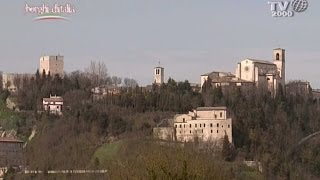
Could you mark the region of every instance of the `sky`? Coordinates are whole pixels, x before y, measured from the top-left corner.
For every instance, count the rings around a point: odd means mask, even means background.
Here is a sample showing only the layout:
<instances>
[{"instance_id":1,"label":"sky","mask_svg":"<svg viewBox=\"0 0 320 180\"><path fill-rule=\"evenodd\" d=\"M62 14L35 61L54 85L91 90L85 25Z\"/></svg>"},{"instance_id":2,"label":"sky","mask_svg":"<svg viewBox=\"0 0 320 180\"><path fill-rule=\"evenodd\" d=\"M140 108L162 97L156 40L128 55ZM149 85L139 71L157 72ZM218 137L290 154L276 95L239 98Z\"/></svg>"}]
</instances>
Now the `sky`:
<instances>
[{"instance_id":1,"label":"sky","mask_svg":"<svg viewBox=\"0 0 320 180\"><path fill-rule=\"evenodd\" d=\"M29 0L19 1L2 0L0 14L0 72L33 73L39 68L39 60L41 55L55 55L59 54L65 56L65 72L71 72L77 70L83 70L88 67L91 61L101 61L105 63L110 75L133 78L143 85L151 84L153 80L153 68L160 62L165 69L165 78L171 77L178 81L188 80L194 83L200 83L200 75L212 71L223 71L235 73L237 63L246 58L252 58L272 61L272 49L280 47L286 49L286 80L305 80L310 81L313 88L320 88L319 76L320 58L320 21L320 0L308 0L309 4L308 8L305 12L297 13L292 17L272 17L270 6L266 0L226 0L222 1L204 0L65 0ZM30 6L51 5L56 3L63 5L69 3L74 7L76 13L68 15L69 21L57 20L33 21L36 15L25 11L26 4Z\"/></svg>"}]
</instances>

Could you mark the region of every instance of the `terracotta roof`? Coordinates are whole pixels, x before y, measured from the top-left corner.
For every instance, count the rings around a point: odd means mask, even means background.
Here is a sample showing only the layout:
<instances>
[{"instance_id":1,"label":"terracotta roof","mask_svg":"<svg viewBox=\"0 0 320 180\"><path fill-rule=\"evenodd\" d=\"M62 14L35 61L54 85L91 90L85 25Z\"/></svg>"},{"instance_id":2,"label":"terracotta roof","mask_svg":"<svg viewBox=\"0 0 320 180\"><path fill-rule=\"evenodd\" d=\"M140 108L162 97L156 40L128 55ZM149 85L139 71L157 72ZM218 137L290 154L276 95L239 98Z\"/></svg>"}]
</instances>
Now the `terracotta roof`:
<instances>
[{"instance_id":1,"label":"terracotta roof","mask_svg":"<svg viewBox=\"0 0 320 180\"><path fill-rule=\"evenodd\" d=\"M188 114L176 114L174 117L174 119L179 116L183 116L181 115L188 116L192 116Z\"/></svg>"},{"instance_id":2,"label":"terracotta roof","mask_svg":"<svg viewBox=\"0 0 320 180\"><path fill-rule=\"evenodd\" d=\"M266 60L261 60L248 58L244 60L249 60L255 62L253 63L267 64L276 65L274 63Z\"/></svg>"},{"instance_id":3,"label":"terracotta roof","mask_svg":"<svg viewBox=\"0 0 320 180\"><path fill-rule=\"evenodd\" d=\"M214 71L200 75L203 76L210 76L210 78L215 77L226 77L224 76L234 77L235 75L230 72L223 72Z\"/></svg>"},{"instance_id":4,"label":"terracotta roof","mask_svg":"<svg viewBox=\"0 0 320 180\"><path fill-rule=\"evenodd\" d=\"M249 81L245 80L235 77L215 77L211 79L213 81L211 82L217 83L215 82L221 83L225 83L223 82L228 83L248 83L252 81Z\"/></svg>"},{"instance_id":5,"label":"terracotta roof","mask_svg":"<svg viewBox=\"0 0 320 180\"><path fill-rule=\"evenodd\" d=\"M225 110L228 108L221 106L223 107L200 107L196 108L197 111L201 111L216 110Z\"/></svg>"},{"instance_id":6,"label":"terracotta roof","mask_svg":"<svg viewBox=\"0 0 320 180\"><path fill-rule=\"evenodd\" d=\"M56 97L52 98L43 98L43 101L54 102L59 102L63 101L63 98L61 97Z\"/></svg>"},{"instance_id":7,"label":"terracotta roof","mask_svg":"<svg viewBox=\"0 0 320 180\"><path fill-rule=\"evenodd\" d=\"M5 142L20 143L25 143L22 141L14 138L6 137L0 137L0 142Z\"/></svg>"}]
</instances>

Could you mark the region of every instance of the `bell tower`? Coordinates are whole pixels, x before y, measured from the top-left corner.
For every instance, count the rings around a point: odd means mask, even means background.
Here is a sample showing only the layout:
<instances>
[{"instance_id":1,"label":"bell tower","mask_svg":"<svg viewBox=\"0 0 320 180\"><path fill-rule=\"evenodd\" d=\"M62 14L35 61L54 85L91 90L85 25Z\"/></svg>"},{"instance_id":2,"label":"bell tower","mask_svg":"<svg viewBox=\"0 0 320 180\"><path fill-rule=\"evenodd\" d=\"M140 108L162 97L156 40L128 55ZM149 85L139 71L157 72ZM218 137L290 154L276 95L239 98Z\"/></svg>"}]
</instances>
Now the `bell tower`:
<instances>
[{"instance_id":1,"label":"bell tower","mask_svg":"<svg viewBox=\"0 0 320 180\"><path fill-rule=\"evenodd\" d=\"M280 78L278 82L279 83L281 84L284 89L285 83L285 49L278 48L273 50L273 60L274 64L278 67L277 68L279 74L279 78Z\"/></svg>"},{"instance_id":2,"label":"bell tower","mask_svg":"<svg viewBox=\"0 0 320 180\"><path fill-rule=\"evenodd\" d=\"M164 68L160 66L160 61L158 66L154 68L154 83L158 85L160 85L164 83Z\"/></svg>"}]
</instances>

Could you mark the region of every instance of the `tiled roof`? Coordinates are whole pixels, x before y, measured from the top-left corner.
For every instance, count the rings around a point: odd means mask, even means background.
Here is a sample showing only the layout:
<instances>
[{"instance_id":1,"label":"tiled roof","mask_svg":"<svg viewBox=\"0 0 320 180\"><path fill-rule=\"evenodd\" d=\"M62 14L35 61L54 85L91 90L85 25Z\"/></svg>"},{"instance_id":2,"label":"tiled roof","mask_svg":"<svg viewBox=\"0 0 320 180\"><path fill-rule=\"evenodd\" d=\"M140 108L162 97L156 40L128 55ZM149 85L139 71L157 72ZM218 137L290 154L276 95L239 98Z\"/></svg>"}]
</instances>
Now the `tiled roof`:
<instances>
[{"instance_id":1,"label":"tiled roof","mask_svg":"<svg viewBox=\"0 0 320 180\"><path fill-rule=\"evenodd\" d=\"M245 80L235 77L215 77L210 80L214 83L247 83L247 82L249 83L250 81Z\"/></svg>"},{"instance_id":2,"label":"tiled roof","mask_svg":"<svg viewBox=\"0 0 320 180\"><path fill-rule=\"evenodd\" d=\"M276 65L274 63L266 60L260 60L248 58L245 60L249 60L254 62L255 63L267 64Z\"/></svg>"},{"instance_id":3,"label":"tiled roof","mask_svg":"<svg viewBox=\"0 0 320 180\"><path fill-rule=\"evenodd\" d=\"M6 142L19 143L23 143L23 141L13 138L9 137L0 137L0 142Z\"/></svg>"},{"instance_id":4,"label":"tiled roof","mask_svg":"<svg viewBox=\"0 0 320 180\"><path fill-rule=\"evenodd\" d=\"M213 71L211 72L200 75L203 76L217 76L221 77L228 76L236 76L230 72L223 72Z\"/></svg>"},{"instance_id":5,"label":"tiled roof","mask_svg":"<svg viewBox=\"0 0 320 180\"><path fill-rule=\"evenodd\" d=\"M63 101L63 98L61 97L56 97L52 98L43 98L43 101L52 102L59 102Z\"/></svg>"},{"instance_id":6,"label":"tiled roof","mask_svg":"<svg viewBox=\"0 0 320 180\"><path fill-rule=\"evenodd\" d=\"M216 110L226 110L227 108L223 106L221 107L200 107L196 108L197 111L201 111Z\"/></svg>"}]
</instances>

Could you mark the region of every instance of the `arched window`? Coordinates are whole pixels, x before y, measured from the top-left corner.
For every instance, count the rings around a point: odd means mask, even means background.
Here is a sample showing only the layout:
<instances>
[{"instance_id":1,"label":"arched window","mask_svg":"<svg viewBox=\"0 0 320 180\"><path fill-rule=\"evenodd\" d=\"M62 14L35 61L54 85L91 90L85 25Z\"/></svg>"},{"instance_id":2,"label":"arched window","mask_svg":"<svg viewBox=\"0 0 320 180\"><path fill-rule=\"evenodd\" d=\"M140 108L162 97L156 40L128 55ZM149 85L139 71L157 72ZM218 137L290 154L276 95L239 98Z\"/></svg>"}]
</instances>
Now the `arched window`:
<instances>
[{"instance_id":1,"label":"arched window","mask_svg":"<svg viewBox=\"0 0 320 180\"><path fill-rule=\"evenodd\" d=\"M276 56L276 60L280 60L279 57L279 53L277 53Z\"/></svg>"}]
</instances>

